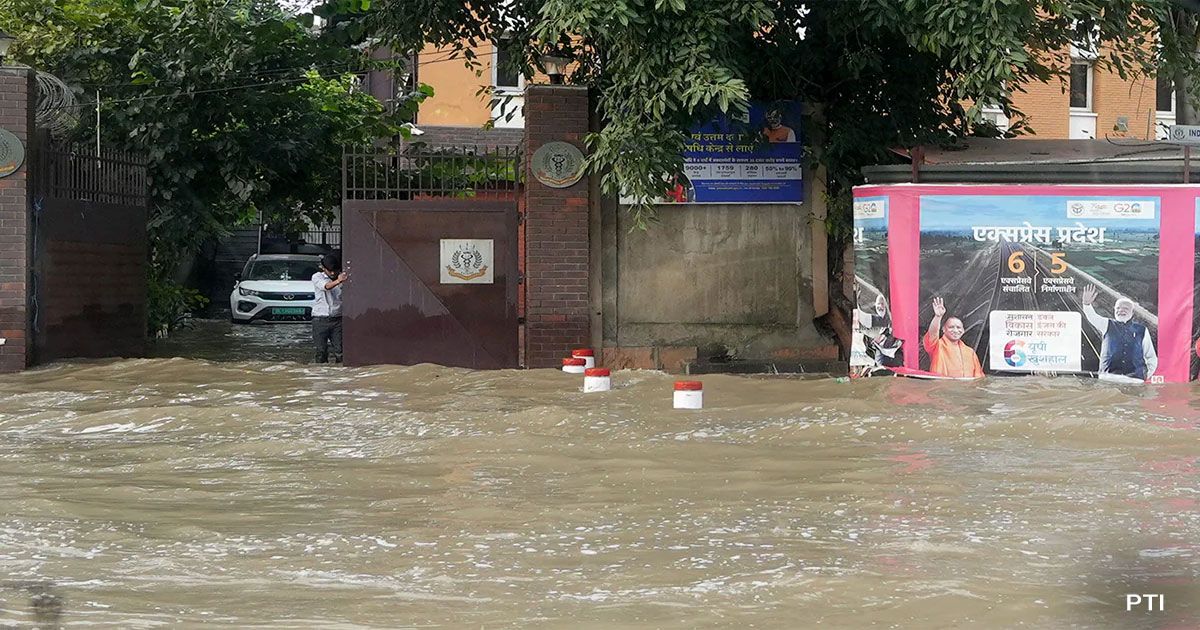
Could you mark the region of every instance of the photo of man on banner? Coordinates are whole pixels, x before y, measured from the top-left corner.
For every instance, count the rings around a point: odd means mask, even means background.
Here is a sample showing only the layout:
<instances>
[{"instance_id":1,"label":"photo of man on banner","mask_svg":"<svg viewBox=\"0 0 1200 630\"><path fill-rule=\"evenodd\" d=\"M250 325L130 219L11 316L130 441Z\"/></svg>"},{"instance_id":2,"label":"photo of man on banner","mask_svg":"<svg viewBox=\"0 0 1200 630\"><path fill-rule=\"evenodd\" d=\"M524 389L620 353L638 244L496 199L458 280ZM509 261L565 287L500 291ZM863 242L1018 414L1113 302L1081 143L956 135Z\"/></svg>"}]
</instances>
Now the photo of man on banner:
<instances>
[{"instance_id":1,"label":"photo of man on banner","mask_svg":"<svg viewBox=\"0 0 1200 630\"><path fill-rule=\"evenodd\" d=\"M1112 318L1105 318L1097 312L1094 304L1099 290L1094 286L1088 286L1081 291L1082 310L1087 321L1102 337L1099 374L1103 376L1117 376L1139 381L1146 381L1154 374L1159 362L1149 328L1144 324L1132 320L1137 304L1126 296L1118 297L1115 303Z\"/></svg>"},{"instance_id":2,"label":"photo of man on banner","mask_svg":"<svg viewBox=\"0 0 1200 630\"><path fill-rule=\"evenodd\" d=\"M966 330L962 320L956 316L944 317L947 313L943 298L935 297L932 302L934 315L923 337L923 345L930 358L929 372L942 376L954 378L982 378L984 375L981 363L975 351L962 340Z\"/></svg>"},{"instance_id":3,"label":"photo of man on banner","mask_svg":"<svg viewBox=\"0 0 1200 630\"><path fill-rule=\"evenodd\" d=\"M891 313L885 296L879 293L875 299L873 312L854 309L855 329L860 338L854 340L854 345L861 345L863 353L873 361L872 367L902 367L904 362L902 342L893 335Z\"/></svg>"}]
</instances>

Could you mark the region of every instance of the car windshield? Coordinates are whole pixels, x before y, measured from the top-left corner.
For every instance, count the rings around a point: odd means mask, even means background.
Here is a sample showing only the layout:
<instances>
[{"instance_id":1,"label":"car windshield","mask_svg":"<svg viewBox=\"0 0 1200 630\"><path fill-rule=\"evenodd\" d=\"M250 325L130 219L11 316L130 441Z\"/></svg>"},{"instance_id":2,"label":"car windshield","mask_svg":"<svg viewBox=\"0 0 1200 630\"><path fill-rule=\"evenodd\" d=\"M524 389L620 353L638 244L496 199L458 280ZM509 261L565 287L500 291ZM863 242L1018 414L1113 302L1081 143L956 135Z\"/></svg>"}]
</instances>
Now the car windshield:
<instances>
[{"instance_id":1,"label":"car windshield","mask_svg":"<svg viewBox=\"0 0 1200 630\"><path fill-rule=\"evenodd\" d=\"M244 279L253 280L309 281L319 270L317 261L301 260L260 260L251 263Z\"/></svg>"}]
</instances>

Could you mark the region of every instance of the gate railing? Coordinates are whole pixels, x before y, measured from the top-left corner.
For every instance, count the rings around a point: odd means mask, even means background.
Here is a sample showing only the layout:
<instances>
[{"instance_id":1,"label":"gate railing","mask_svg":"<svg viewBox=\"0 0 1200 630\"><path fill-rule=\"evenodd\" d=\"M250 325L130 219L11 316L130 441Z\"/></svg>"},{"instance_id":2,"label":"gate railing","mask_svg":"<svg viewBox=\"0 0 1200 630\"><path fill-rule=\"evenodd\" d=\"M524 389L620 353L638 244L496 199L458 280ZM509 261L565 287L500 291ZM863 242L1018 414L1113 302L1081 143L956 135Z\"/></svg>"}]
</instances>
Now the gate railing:
<instances>
[{"instance_id":1,"label":"gate railing","mask_svg":"<svg viewBox=\"0 0 1200 630\"><path fill-rule=\"evenodd\" d=\"M140 207L148 206L148 179L146 162L138 155L130 152L106 150L97 155L83 149L46 145L39 149L34 183L37 190L49 198L64 199Z\"/></svg>"},{"instance_id":2,"label":"gate railing","mask_svg":"<svg viewBox=\"0 0 1200 630\"><path fill-rule=\"evenodd\" d=\"M520 183L521 164L519 149L505 147L493 148L463 147L434 149L410 145L406 150L384 147L348 148L343 155L343 199L366 200L416 200L442 198L512 199Z\"/></svg>"}]
</instances>

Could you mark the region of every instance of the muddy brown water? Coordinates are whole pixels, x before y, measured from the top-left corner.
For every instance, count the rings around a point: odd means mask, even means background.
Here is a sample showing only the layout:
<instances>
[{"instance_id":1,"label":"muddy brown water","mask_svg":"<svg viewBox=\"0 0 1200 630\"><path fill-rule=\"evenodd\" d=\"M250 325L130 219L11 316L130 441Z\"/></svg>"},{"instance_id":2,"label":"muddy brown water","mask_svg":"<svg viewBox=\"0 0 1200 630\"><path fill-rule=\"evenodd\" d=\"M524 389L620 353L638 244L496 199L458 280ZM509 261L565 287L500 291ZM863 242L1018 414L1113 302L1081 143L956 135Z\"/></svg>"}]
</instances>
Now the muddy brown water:
<instances>
[{"instance_id":1,"label":"muddy brown water","mask_svg":"<svg viewBox=\"0 0 1200 630\"><path fill-rule=\"evenodd\" d=\"M1191 386L1120 387L1074 378L1011 378L964 384L878 378L849 383L705 376L705 410L684 413L670 409L672 376L653 372L615 372L612 393L583 395L578 377L551 371L475 372L431 366L324 369L292 361L171 359L63 363L3 378L0 388L0 623L14 627L521 628L722 628L1195 627L1200 621L1200 448L1197 438L1200 398ZM1125 593L1164 594L1164 611L1125 611Z\"/></svg>"}]
</instances>

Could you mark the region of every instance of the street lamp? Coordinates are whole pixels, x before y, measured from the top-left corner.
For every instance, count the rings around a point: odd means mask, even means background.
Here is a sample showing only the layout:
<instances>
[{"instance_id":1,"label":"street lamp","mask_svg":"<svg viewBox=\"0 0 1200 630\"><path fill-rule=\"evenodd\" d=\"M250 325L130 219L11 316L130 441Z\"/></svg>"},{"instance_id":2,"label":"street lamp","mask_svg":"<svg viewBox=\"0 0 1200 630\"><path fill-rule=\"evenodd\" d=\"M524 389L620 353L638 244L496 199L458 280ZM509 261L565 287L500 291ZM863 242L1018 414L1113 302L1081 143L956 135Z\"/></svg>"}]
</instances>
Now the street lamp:
<instances>
[{"instance_id":1,"label":"street lamp","mask_svg":"<svg viewBox=\"0 0 1200 630\"><path fill-rule=\"evenodd\" d=\"M0 30L0 64L2 64L7 56L9 48L15 40L15 38L3 30Z\"/></svg>"},{"instance_id":2,"label":"street lamp","mask_svg":"<svg viewBox=\"0 0 1200 630\"><path fill-rule=\"evenodd\" d=\"M567 66L571 63L571 59L554 53L540 55L540 60L544 68L551 84L563 84Z\"/></svg>"}]
</instances>

